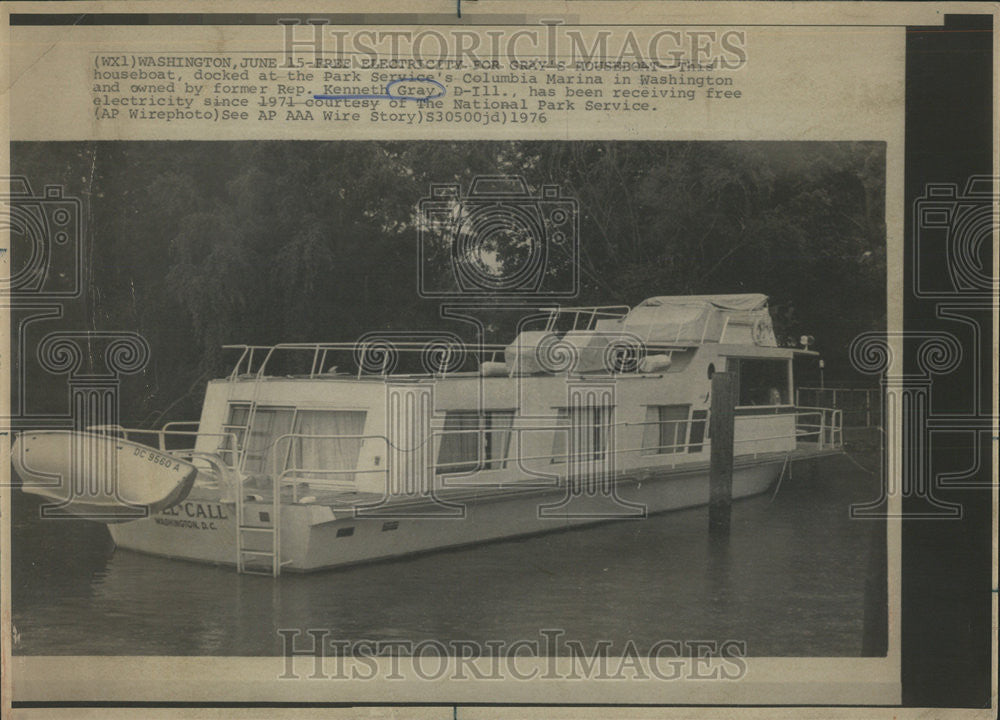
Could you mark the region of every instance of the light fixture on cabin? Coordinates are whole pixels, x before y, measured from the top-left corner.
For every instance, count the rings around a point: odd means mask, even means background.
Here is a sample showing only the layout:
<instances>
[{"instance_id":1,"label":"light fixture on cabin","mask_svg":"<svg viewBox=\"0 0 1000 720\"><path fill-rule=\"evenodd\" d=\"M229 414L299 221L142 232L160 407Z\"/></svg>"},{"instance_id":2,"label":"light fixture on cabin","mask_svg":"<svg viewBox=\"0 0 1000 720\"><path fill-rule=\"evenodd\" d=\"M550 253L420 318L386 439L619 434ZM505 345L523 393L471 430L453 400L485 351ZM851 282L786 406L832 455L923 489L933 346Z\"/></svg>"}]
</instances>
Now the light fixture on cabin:
<instances>
[{"instance_id":1,"label":"light fixture on cabin","mask_svg":"<svg viewBox=\"0 0 1000 720\"><path fill-rule=\"evenodd\" d=\"M815 337L808 335L804 335L800 337L799 341L805 350L808 350L810 345L815 344Z\"/></svg>"}]
</instances>

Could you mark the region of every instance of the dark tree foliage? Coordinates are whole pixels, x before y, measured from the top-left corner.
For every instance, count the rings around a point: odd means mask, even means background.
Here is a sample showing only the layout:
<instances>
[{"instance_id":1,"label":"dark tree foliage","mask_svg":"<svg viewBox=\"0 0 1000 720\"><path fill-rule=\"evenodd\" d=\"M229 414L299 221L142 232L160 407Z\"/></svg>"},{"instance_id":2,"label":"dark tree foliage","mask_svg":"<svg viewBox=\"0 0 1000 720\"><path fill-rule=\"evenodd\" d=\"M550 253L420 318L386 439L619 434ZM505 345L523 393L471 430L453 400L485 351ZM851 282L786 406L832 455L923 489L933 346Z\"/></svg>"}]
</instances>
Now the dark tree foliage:
<instances>
[{"instance_id":1,"label":"dark tree foliage","mask_svg":"<svg viewBox=\"0 0 1000 720\"><path fill-rule=\"evenodd\" d=\"M154 354L148 370L134 382L123 413L130 421L151 423L196 415L205 380L225 372L221 344L351 340L372 329L408 330L441 327L437 303L419 299L417 270L418 204L433 183L459 183L465 188L481 174L522 174L533 192L550 183L580 202L580 290L574 304L634 304L654 294L761 292L769 295L777 333L785 343L811 333L827 359L828 379L852 379L846 349L857 332L884 327L886 300L885 149L882 143L566 142L138 142L14 144L11 165L36 187L58 184L85 201L88 292L84 303L66 314L83 328L137 330L149 340ZM499 332L487 342L506 342L510 337Z\"/></svg>"}]
</instances>

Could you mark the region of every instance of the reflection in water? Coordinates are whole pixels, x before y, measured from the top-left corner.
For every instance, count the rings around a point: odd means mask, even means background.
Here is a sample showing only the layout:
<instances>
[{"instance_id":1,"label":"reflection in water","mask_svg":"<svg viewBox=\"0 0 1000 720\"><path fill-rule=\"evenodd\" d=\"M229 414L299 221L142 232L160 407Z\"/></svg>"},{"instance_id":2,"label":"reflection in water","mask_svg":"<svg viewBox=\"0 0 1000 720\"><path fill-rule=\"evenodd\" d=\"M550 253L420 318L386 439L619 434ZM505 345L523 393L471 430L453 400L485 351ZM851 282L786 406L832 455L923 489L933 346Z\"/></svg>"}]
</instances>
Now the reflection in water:
<instances>
[{"instance_id":1,"label":"reflection in water","mask_svg":"<svg viewBox=\"0 0 1000 720\"><path fill-rule=\"evenodd\" d=\"M13 557L14 618L21 635L20 654L146 654L242 656L281 654L279 628L326 629L331 639L407 640L540 641L542 629L557 628L587 648L607 639L618 650L631 638L641 652L660 639L745 641L750 656L857 656L865 652L884 653L885 557L875 546L885 540L877 522L849 520L848 504L877 498L877 485L844 459L830 459L809 478L805 472L785 481L773 504L768 494L735 504L729 541L709 540L705 507L648 518L308 575L285 574L279 579L240 575L231 570L113 550L105 527L81 521L39 521L33 501L16 492Z\"/></svg>"}]
</instances>

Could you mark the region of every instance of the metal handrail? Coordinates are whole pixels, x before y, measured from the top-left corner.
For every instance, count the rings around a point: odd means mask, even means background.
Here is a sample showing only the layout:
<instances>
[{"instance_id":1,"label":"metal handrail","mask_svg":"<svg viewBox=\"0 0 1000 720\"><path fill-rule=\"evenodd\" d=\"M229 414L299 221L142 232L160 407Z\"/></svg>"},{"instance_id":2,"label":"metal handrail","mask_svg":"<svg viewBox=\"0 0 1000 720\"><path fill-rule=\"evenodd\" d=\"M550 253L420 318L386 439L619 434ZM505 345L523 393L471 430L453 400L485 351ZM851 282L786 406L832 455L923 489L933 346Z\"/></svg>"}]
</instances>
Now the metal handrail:
<instances>
[{"instance_id":1,"label":"metal handrail","mask_svg":"<svg viewBox=\"0 0 1000 720\"><path fill-rule=\"evenodd\" d=\"M734 444L746 444L777 440L797 439L805 436L820 435L826 429L830 429L840 436L840 429L836 421L839 411L827 408L812 408L803 414L797 411L779 414L774 417L799 416L805 414L831 413L831 422L804 426L819 428L814 431L798 432L803 423L796 421L794 433L734 439ZM434 464L432 469L477 465L476 472L487 470L481 466L493 463L506 463L512 460L522 461L545 460L564 462L575 456L593 460L593 450L580 453L555 453L531 456L518 455L514 457L490 458ZM692 447L711 447L711 440L706 435L701 442L688 442L632 448L614 448L613 452L617 455L640 452L662 455L686 456ZM469 433L553 431L572 432L572 425L558 424L534 426L515 426L496 430L476 429L448 430L434 434L465 434ZM607 423L603 427L638 427L705 423L709 423L709 414L704 418L690 418L656 421ZM670 448L672 453L657 452ZM832 439L832 444L840 444Z\"/></svg>"},{"instance_id":2,"label":"metal handrail","mask_svg":"<svg viewBox=\"0 0 1000 720\"><path fill-rule=\"evenodd\" d=\"M116 424L88 426L87 431L106 433L120 433L127 441L130 435L153 435L159 438L159 447L162 451L179 456L200 459L209 464L217 478L230 481L228 473L237 472L235 467L223 459L220 453L234 453L238 436L232 432L203 432L199 430L177 430L172 428L199 425L194 421L174 421L159 429L129 428ZM274 479L273 490L278 494L283 485L296 482L295 477L382 474L390 477L392 456L389 450L394 446L386 434L335 434L313 435L302 433L284 433L259 451L264 459L284 442L293 440L318 441L357 441L378 440L385 444L385 467L364 467L358 464L353 468L325 469L286 467ZM734 444L758 443L768 441L816 437L821 448L828 443L836 448L843 443L842 410L832 408L780 406L790 408L790 412L780 413L774 417L794 416L794 433L759 437L734 439ZM540 455L493 458L478 458L474 461L457 461L446 463L430 463L429 470L433 472L450 467L468 466L474 462L478 473L489 464L538 460L567 461L575 457L598 461L591 451L576 453L552 453ZM645 453L673 456L674 466L696 446L702 448L711 446L711 440L706 434L700 442L692 442L689 438L684 442L628 448L603 448L616 454ZM518 433L519 444L521 433L542 431L573 432L572 425L554 423L526 426L513 425L496 429L474 428L448 430L430 427L432 439L435 435L499 432ZM233 448L214 452L195 451L193 447L169 450L165 446L166 437L195 437L230 438ZM602 423L603 427L685 426L700 423L709 426L710 412L703 418L686 417L680 419ZM312 479L311 484L349 489L357 486L353 480L321 482ZM243 478L237 474L231 480L237 493L243 494Z\"/></svg>"},{"instance_id":3,"label":"metal handrail","mask_svg":"<svg viewBox=\"0 0 1000 720\"><path fill-rule=\"evenodd\" d=\"M302 433L286 433L275 438L272 442L260 449L261 455L265 457L269 453L276 448L279 443L285 440L299 439L316 440L358 440L362 441L370 439L378 439L383 441L386 445L386 452L392 446L386 434L352 434L336 435L332 434L316 435L310 435Z\"/></svg>"},{"instance_id":4,"label":"metal handrail","mask_svg":"<svg viewBox=\"0 0 1000 720\"><path fill-rule=\"evenodd\" d=\"M297 483L304 481L289 478L305 475L350 475L384 473L389 478L391 455L388 451L391 446L387 436L379 434L355 435L308 435L300 433L287 433L275 439L264 451L265 455L285 440L289 441L288 453L291 449L291 440L356 440L363 443L366 439L380 439L386 444L385 467L379 468L362 468L357 465L353 468L335 469L317 469L293 467L287 467L274 478L273 491L276 497L284 484L292 484L293 502L297 502ZM326 482L308 481L311 485L349 490L356 488L356 483L352 480ZM286 464L288 459L286 454Z\"/></svg>"},{"instance_id":5,"label":"metal handrail","mask_svg":"<svg viewBox=\"0 0 1000 720\"><path fill-rule=\"evenodd\" d=\"M581 314L590 314L586 326L582 329L589 330L598 318L604 318L621 319L627 316L631 311L631 307L627 305L608 305L603 306L559 307L547 307L537 308L541 312L547 312L549 316L546 321L546 331L552 331L560 315L572 313L574 317L572 330L576 331Z\"/></svg>"},{"instance_id":6,"label":"metal handrail","mask_svg":"<svg viewBox=\"0 0 1000 720\"><path fill-rule=\"evenodd\" d=\"M110 432L121 433L123 440L130 440L129 434L136 435L155 436L159 439L155 448L166 453L193 452L195 447L170 449L166 448L166 437L194 437L196 442L198 437L219 438L229 438L235 447L237 439L235 433L227 432L203 432L199 430L187 431L167 429L172 425L199 425L200 423L193 421L169 422L159 429L135 428L127 428L120 425L94 425L86 427L86 431L106 434ZM233 453L232 449L220 450L225 453ZM216 454L221 451L216 450Z\"/></svg>"},{"instance_id":7,"label":"metal handrail","mask_svg":"<svg viewBox=\"0 0 1000 720\"><path fill-rule=\"evenodd\" d=\"M228 378L232 381L241 375L240 370L247 359L247 374L259 379L263 378L268 364L276 351L288 350L297 351L308 351L313 353L313 361L310 368L309 378L314 378L323 374L322 369L328 352L347 351L361 351L361 357L358 364L360 376L364 358L369 348L378 348L378 338L373 338L369 341L357 342L282 343L273 345L222 345L223 349L243 351ZM473 355L502 352L507 346L496 344L456 343L455 347ZM427 351L429 341L391 341L392 351L404 353L421 353ZM255 372L252 366L253 353L258 351L264 352L264 358Z\"/></svg>"}]
</instances>

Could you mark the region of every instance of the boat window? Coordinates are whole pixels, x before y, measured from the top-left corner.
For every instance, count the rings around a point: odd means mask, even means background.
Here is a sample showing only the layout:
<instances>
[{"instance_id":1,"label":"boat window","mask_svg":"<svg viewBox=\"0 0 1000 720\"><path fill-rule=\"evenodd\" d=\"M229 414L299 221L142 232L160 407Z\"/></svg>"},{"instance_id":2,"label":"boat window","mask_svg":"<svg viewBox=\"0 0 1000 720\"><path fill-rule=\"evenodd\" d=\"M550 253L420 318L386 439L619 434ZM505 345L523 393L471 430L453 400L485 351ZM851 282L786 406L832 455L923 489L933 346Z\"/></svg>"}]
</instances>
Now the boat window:
<instances>
[{"instance_id":1,"label":"boat window","mask_svg":"<svg viewBox=\"0 0 1000 720\"><path fill-rule=\"evenodd\" d=\"M243 471L249 474L260 474L273 475L279 473L284 468L287 446L276 448L276 441L281 437L291 432L294 413L294 408L258 406L252 414L251 427L246 445Z\"/></svg>"},{"instance_id":2,"label":"boat window","mask_svg":"<svg viewBox=\"0 0 1000 720\"><path fill-rule=\"evenodd\" d=\"M690 434L688 448L688 453L697 453L702 451L705 438L708 430L707 424L708 410L695 410L692 414L692 421L690 427Z\"/></svg>"},{"instance_id":3,"label":"boat window","mask_svg":"<svg viewBox=\"0 0 1000 720\"><path fill-rule=\"evenodd\" d=\"M513 424L514 410L504 410L502 411L487 411L485 418L484 452L483 456L487 464L487 469L497 469L505 467L511 439L511 429Z\"/></svg>"},{"instance_id":4,"label":"boat window","mask_svg":"<svg viewBox=\"0 0 1000 720\"><path fill-rule=\"evenodd\" d=\"M611 424L613 416L613 406L590 406L557 409L556 430L554 434L551 463L559 463L566 462L568 457L578 462L604 459L608 450Z\"/></svg>"},{"instance_id":5,"label":"boat window","mask_svg":"<svg viewBox=\"0 0 1000 720\"><path fill-rule=\"evenodd\" d=\"M789 404L789 361L785 359L755 358L731 358L728 362L735 367L738 389L738 404L742 406L772 406Z\"/></svg>"},{"instance_id":6,"label":"boat window","mask_svg":"<svg viewBox=\"0 0 1000 720\"><path fill-rule=\"evenodd\" d=\"M232 466L238 459L238 453L242 450L245 440L246 427L249 417L250 404L246 403L234 403L230 405L228 418L222 430L226 434L220 442L218 450L221 457Z\"/></svg>"},{"instance_id":7,"label":"boat window","mask_svg":"<svg viewBox=\"0 0 1000 720\"><path fill-rule=\"evenodd\" d=\"M251 415L249 403L235 403L230 406L229 417L223 431L231 434L222 440L219 450L225 459L235 461L241 451L245 451L242 470L249 474L275 475L289 468L313 470L348 470L356 467L362 441L358 438L328 437L363 434L366 416L366 411L314 410L298 410L286 407L258 406ZM353 476L346 473L330 474L334 480L350 480ZM281 438L293 434L301 437ZM247 422L252 425L248 433Z\"/></svg>"},{"instance_id":8,"label":"boat window","mask_svg":"<svg viewBox=\"0 0 1000 720\"><path fill-rule=\"evenodd\" d=\"M556 429L554 434L551 461L553 463L564 463L567 459L568 429L569 425L568 418L568 409L564 408L557 408Z\"/></svg>"},{"instance_id":9,"label":"boat window","mask_svg":"<svg viewBox=\"0 0 1000 720\"><path fill-rule=\"evenodd\" d=\"M647 407L642 446L644 455L684 452L687 440L689 411L691 405L660 405Z\"/></svg>"},{"instance_id":10,"label":"boat window","mask_svg":"<svg viewBox=\"0 0 1000 720\"><path fill-rule=\"evenodd\" d=\"M437 473L452 473L467 472L483 469L499 469L505 467L510 444L514 410L466 411L446 411L436 467Z\"/></svg>"},{"instance_id":11,"label":"boat window","mask_svg":"<svg viewBox=\"0 0 1000 720\"><path fill-rule=\"evenodd\" d=\"M285 469L331 471L352 470L356 468L363 440L356 436L363 435L367 413L363 411L323 410L300 410L295 414L294 435L291 440ZM340 472L314 473L315 480L350 481L354 479L353 473Z\"/></svg>"}]
</instances>

